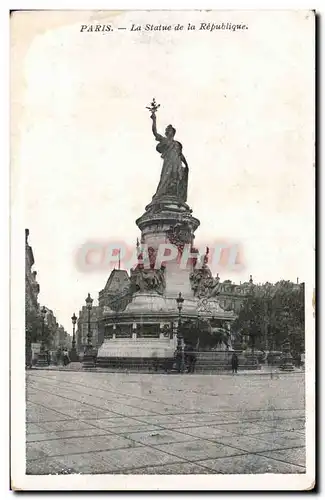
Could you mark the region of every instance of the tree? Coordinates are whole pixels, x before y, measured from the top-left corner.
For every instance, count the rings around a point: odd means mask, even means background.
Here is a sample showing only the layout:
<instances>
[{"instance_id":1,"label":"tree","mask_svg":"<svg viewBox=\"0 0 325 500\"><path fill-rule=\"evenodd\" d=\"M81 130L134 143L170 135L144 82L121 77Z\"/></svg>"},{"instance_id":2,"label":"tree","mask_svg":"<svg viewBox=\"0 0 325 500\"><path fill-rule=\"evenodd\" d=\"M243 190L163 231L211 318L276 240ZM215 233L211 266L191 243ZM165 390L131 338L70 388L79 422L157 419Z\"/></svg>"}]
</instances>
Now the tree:
<instances>
[{"instance_id":1,"label":"tree","mask_svg":"<svg viewBox=\"0 0 325 500\"><path fill-rule=\"evenodd\" d=\"M304 350L304 331L305 327L304 316L304 284L298 285L291 282L282 280L274 284L266 283L262 285L254 285L251 290L250 294L243 303L238 315L233 324L233 330L243 337L248 335L251 347L275 349L281 350L284 339L289 338L293 353L302 353Z\"/></svg>"},{"instance_id":2,"label":"tree","mask_svg":"<svg viewBox=\"0 0 325 500\"><path fill-rule=\"evenodd\" d=\"M304 352L305 326L305 314L304 301L305 295L304 284L297 285L289 281L281 281L275 284L275 293L273 298L272 311L272 324L275 343L277 346L281 345L286 338L289 338L293 354Z\"/></svg>"},{"instance_id":3,"label":"tree","mask_svg":"<svg viewBox=\"0 0 325 500\"><path fill-rule=\"evenodd\" d=\"M53 338L55 334L55 330L49 326L45 320L44 324L44 339L43 336L43 320L39 312L35 310L31 310L26 307L25 314L25 342L26 350L30 349L32 343L44 341L45 347L50 348Z\"/></svg>"},{"instance_id":4,"label":"tree","mask_svg":"<svg viewBox=\"0 0 325 500\"><path fill-rule=\"evenodd\" d=\"M232 328L240 337L242 341L246 338L248 338L248 344L251 349L254 350L261 347L261 334L263 327L263 323L265 320L263 312L264 305L259 297L249 296L243 303L238 315L232 326Z\"/></svg>"},{"instance_id":5,"label":"tree","mask_svg":"<svg viewBox=\"0 0 325 500\"><path fill-rule=\"evenodd\" d=\"M41 319L39 314L37 311L26 308L25 315L25 334L26 346L30 347L31 343L39 341L41 334Z\"/></svg>"}]
</instances>

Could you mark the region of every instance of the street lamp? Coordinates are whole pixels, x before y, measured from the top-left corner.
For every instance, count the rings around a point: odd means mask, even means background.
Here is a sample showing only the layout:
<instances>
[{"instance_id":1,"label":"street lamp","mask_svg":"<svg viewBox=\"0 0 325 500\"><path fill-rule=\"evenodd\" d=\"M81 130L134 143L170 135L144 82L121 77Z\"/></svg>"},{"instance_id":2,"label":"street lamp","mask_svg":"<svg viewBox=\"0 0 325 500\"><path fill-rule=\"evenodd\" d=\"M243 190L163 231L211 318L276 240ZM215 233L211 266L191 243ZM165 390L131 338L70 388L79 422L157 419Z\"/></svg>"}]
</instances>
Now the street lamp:
<instances>
[{"instance_id":1,"label":"street lamp","mask_svg":"<svg viewBox=\"0 0 325 500\"><path fill-rule=\"evenodd\" d=\"M181 363L180 370L183 374L184 370L184 364L185 366L184 359L184 340L181 334L181 313L183 305L184 299L182 296L181 292L179 292L179 296L176 299L178 311L179 312L178 317L178 321L177 342L177 349L178 353L180 350L181 354Z\"/></svg>"},{"instance_id":2,"label":"street lamp","mask_svg":"<svg viewBox=\"0 0 325 500\"><path fill-rule=\"evenodd\" d=\"M76 350L76 344L75 331L75 327L77 320L75 313L73 313L73 315L71 318L73 326L73 333L72 344L72 348L70 353L70 357L71 361L75 362L78 361L78 356Z\"/></svg>"},{"instance_id":3,"label":"street lamp","mask_svg":"<svg viewBox=\"0 0 325 500\"><path fill-rule=\"evenodd\" d=\"M49 366L47 353L45 351L45 319L47 312L47 310L44 305L41 309L42 327L42 333L40 351L38 358L37 364L36 366Z\"/></svg>"},{"instance_id":4,"label":"street lamp","mask_svg":"<svg viewBox=\"0 0 325 500\"><path fill-rule=\"evenodd\" d=\"M86 305L88 312L88 328L87 341L87 345L88 347L92 347L92 343L90 321L90 315L92 307L93 300L88 292L88 295L86 299Z\"/></svg>"},{"instance_id":5,"label":"street lamp","mask_svg":"<svg viewBox=\"0 0 325 500\"><path fill-rule=\"evenodd\" d=\"M200 338L199 334L200 330L200 311L198 308L197 313L196 323L197 331L197 335L196 350L197 351L199 350Z\"/></svg>"},{"instance_id":6,"label":"street lamp","mask_svg":"<svg viewBox=\"0 0 325 500\"><path fill-rule=\"evenodd\" d=\"M88 313L88 324L87 343L83 359L83 366L87 368L92 367L94 366L94 362L92 348L92 339L90 323L90 317L92 306L93 300L88 292L88 295L85 301L86 301L86 306Z\"/></svg>"}]
</instances>

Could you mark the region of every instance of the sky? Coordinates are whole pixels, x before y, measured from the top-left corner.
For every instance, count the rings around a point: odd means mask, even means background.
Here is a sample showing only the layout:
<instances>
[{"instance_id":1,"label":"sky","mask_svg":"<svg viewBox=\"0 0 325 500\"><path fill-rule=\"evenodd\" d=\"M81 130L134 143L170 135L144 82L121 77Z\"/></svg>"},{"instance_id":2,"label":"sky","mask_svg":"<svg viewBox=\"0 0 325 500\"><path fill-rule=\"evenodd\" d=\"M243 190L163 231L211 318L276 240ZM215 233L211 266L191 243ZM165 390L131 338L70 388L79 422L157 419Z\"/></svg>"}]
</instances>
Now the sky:
<instances>
[{"instance_id":1,"label":"sky","mask_svg":"<svg viewBox=\"0 0 325 500\"><path fill-rule=\"evenodd\" d=\"M312 13L288 11L228 12L164 12L89 13L85 11L68 13L25 13L14 20L12 31L12 121L11 184L12 224L29 230L40 287L39 301L53 310L59 322L71 333L71 315L79 311L88 293L97 301L98 293L106 283L110 269L85 274L76 265L76 251L90 240L123 240L133 246L140 234L135 222L155 193L161 172L162 161L156 150L147 106L154 96L161 105L157 115L157 128L161 133L170 122L177 129L176 137L183 145L183 152L189 165L188 203L201 224L196 233L196 243L220 240L237 242L243 249L245 268L240 272L222 272L221 280L247 281L251 273L255 282L285 279L305 281L309 279L313 257L314 237L314 24ZM188 22L198 26L203 22L247 23L246 31L187 31ZM185 24L181 32L130 32L131 24ZM114 32L92 33L79 32L81 24L112 24Z\"/></svg>"}]
</instances>

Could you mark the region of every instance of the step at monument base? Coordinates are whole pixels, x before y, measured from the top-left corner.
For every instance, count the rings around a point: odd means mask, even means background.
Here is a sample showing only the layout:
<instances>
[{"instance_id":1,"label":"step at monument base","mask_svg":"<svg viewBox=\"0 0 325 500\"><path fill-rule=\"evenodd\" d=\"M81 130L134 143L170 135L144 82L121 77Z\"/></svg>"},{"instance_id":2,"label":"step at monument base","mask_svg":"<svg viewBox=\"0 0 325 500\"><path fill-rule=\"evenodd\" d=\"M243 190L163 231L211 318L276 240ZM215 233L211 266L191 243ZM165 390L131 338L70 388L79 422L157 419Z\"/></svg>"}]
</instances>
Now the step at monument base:
<instances>
[{"instance_id":1,"label":"step at monument base","mask_svg":"<svg viewBox=\"0 0 325 500\"><path fill-rule=\"evenodd\" d=\"M197 353L197 359L195 367L195 373L210 372L232 371L231 360L233 351L210 351L202 352L202 351ZM238 371L243 370L256 370L261 368L261 365L257 364L252 357L244 357L241 353L237 353L239 363L238 364Z\"/></svg>"},{"instance_id":2,"label":"step at monument base","mask_svg":"<svg viewBox=\"0 0 325 500\"><path fill-rule=\"evenodd\" d=\"M167 369L172 363L174 359L174 355L177 344L176 338L173 339L165 338L154 339L150 338L146 339L142 338L124 338L122 339L106 339L98 351L97 362L97 367L128 368L151 368L155 369L156 366Z\"/></svg>"}]
</instances>

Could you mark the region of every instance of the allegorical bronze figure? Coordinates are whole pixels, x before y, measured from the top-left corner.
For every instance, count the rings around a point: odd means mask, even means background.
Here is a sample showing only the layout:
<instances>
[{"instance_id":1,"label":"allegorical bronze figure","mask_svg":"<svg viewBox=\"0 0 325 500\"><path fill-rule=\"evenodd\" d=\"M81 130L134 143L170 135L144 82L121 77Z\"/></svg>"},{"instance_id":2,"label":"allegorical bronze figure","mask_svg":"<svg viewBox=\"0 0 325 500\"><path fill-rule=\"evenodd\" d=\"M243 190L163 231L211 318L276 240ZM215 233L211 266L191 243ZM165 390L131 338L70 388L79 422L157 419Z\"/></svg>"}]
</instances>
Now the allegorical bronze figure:
<instances>
[{"instance_id":1,"label":"allegorical bronze figure","mask_svg":"<svg viewBox=\"0 0 325 500\"><path fill-rule=\"evenodd\" d=\"M165 137L157 132L156 119L156 112L160 106L154 99L148 108L151 112L152 126L152 131L155 138L158 142L156 149L161 155L163 159L163 163L160 180L155 194L152 200L160 200L163 198L174 198L180 202L185 203L187 199L188 177L188 164L182 152L182 144L174 139L176 131L172 125L167 125L165 132Z\"/></svg>"}]
</instances>

